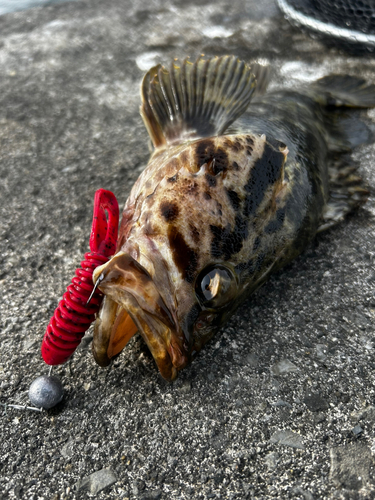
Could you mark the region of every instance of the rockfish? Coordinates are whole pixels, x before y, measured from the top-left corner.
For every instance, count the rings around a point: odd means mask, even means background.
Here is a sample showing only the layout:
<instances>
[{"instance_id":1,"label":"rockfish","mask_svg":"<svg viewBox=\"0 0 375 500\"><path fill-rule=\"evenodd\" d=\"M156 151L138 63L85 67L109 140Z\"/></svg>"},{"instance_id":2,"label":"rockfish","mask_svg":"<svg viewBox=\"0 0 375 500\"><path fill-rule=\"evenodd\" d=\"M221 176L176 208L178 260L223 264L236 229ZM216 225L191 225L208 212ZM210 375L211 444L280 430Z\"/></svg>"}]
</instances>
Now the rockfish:
<instances>
[{"instance_id":1,"label":"rockfish","mask_svg":"<svg viewBox=\"0 0 375 500\"><path fill-rule=\"evenodd\" d=\"M96 362L105 367L138 330L148 346L163 377L171 381L196 355L247 297L263 284L270 274L294 259L305 248L318 232L342 220L345 215L365 202L368 193L348 153L356 145L369 140L369 131L363 123L351 133L350 108L367 108L375 105L375 87L356 77L334 75L322 78L300 90L281 90L264 93L269 73L259 65L249 66L232 55L209 59L199 58L194 64L187 59L180 64L174 61L168 71L160 65L148 70L141 87L141 114L155 149L145 169L136 182L124 207L116 254L109 262L94 271L94 281L105 296L95 325L93 347Z\"/></svg>"}]
</instances>

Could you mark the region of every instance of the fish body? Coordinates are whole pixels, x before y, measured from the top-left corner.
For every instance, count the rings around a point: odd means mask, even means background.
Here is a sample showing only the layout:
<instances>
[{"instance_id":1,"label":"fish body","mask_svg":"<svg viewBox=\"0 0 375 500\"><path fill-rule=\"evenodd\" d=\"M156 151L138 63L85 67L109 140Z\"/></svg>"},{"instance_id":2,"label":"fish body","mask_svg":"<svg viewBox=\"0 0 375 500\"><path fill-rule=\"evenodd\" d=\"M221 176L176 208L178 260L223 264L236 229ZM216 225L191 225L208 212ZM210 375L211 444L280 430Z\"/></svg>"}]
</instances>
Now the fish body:
<instances>
[{"instance_id":1,"label":"fish body","mask_svg":"<svg viewBox=\"0 0 375 500\"><path fill-rule=\"evenodd\" d=\"M239 305L273 273L298 255L321 228L329 227L366 199L366 190L352 165L338 160L351 149L350 140L337 114L328 112L330 107L350 106L367 107L375 104L373 87L366 87L357 79L324 79L301 92L281 91L255 96L248 111L247 106L254 93L257 76L261 87L265 87L266 73L257 66L252 69L231 56L206 60L200 59L194 64L186 61L180 66L173 64L169 72L160 66L151 69L143 80L141 113L155 148L147 166L133 187L124 209L116 255L106 264L95 271L94 277L105 297L95 328L93 347L98 364L106 365L123 347L137 329L148 345L164 378L172 381L226 321ZM342 197L329 203L334 188Z\"/></svg>"}]
</instances>

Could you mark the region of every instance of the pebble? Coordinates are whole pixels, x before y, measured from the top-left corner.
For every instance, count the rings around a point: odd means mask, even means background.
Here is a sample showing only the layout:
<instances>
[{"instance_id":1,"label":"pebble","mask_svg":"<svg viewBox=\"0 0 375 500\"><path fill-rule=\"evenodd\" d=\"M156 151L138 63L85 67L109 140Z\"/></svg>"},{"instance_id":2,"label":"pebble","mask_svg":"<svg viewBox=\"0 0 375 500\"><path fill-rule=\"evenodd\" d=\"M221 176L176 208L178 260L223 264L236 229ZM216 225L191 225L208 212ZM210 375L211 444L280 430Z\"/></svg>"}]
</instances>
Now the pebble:
<instances>
[{"instance_id":1,"label":"pebble","mask_svg":"<svg viewBox=\"0 0 375 500\"><path fill-rule=\"evenodd\" d=\"M95 472L88 476L84 478L76 484L78 491L86 490L93 495L95 495L107 488L111 486L117 482L117 478L113 471L109 468L105 468Z\"/></svg>"},{"instance_id":2,"label":"pebble","mask_svg":"<svg viewBox=\"0 0 375 500\"><path fill-rule=\"evenodd\" d=\"M360 425L356 425L352 430L352 433L357 437L361 435L363 431L362 427Z\"/></svg>"},{"instance_id":3,"label":"pebble","mask_svg":"<svg viewBox=\"0 0 375 500\"><path fill-rule=\"evenodd\" d=\"M70 458L74 453L74 441L71 439L70 438L66 444L61 448L61 455L66 458Z\"/></svg>"},{"instance_id":4,"label":"pebble","mask_svg":"<svg viewBox=\"0 0 375 500\"><path fill-rule=\"evenodd\" d=\"M325 421L326 417L324 413L318 412L314 415L313 421L315 426L316 425L319 424Z\"/></svg>"},{"instance_id":5,"label":"pebble","mask_svg":"<svg viewBox=\"0 0 375 500\"><path fill-rule=\"evenodd\" d=\"M274 403L271 403L271 406L280 407L285 407L292 408L292 405L289 403L283 400L279 400Z\"/></svg>"},{"instance_id":6,"label":"pebble","mask_svg":"<svg viewBox=\"0 0 375 500\"><path fill-rule=\"evenodd\" d=\"M309 393L305 395L304 402L309 410L314 412L315 411L323 411L328 409L328 404L326 400L318 393Z\"/></svg>"},{"instance_id":7,"label":"pebble","mask_svg":"<svg viewBox=\"0 0 375 500\"><path fill-rule=\"evenodd\" d=\"M291 490L292 495L296 497L303 498L303 500L314 500L314 496L309 491L302 489L299 485Z\"/></svg>"},{"instance_id":8,"label":"pebble","mask_svg":"<svg viewBox=\"0 0 375 500\"><path fill-rule=\"evenodd\" d=\"M191 392L191 382L189 381L185 381L180 385L178 387L178 391L183 394L187 394Z\"/></svg>"},{"instance_id":9,"label":"pebble","mask_svg":"<svg viewBox=\"0 0 375 500\"><path fill-rule=\"evenodd\" d=\"M246 360L245 360L248 367L254 368L258 366L259 362L259 358L255 353L251 353L246 356Z\"/></svg>"},{"instance_id":10,"label":"pebble","mask_svg":"<svg viewBox=\"0 0 375 500\"><path fill-rule=\"evenodd\" d=\"M269 470L272 470L276 468L279 460L279 454L274 452L271 452L266 455L264 460Z\"/></svg>"},{"instance_id":11,"label":"pebble","mask_svg":"<svg viewBox=\"0 0 375 500\"><path fill-rule=\"evenodd\" d=\"M283 359L274 364L271 368L272 373L276 376L298 371L298 367L293 363L287 359Z\"/></svg>"},{"instance_id":12,"label":"pebble","mask_svg":"<svg viewBox=\"0 0 375 500\"><path fill-rule=\"evenodd\" d=\"M369 481L370 477L370 469L372 465L371 451L366 445L360 442L354 442L346 445L330 449L331 466L330 471L330 479L336 487L345 488L349 490L358 490L365 486Z\"/></svg>"},{"instance_id":13,"label":"pebble","mask_svg":"<svg viewBox=\"0 0 375 500\"><path fill-rule=\"evenodd\" d=\"M143 500L158 500L161 498L162 494L161 490L156 490L148 492L141 497L142 499Z\"/></svg>"},{"instance_id":14,"label":"pebble","mask_svg":"<svg viewBox=\"0 0 375 500\"><path fill-rule=\"evenodd\" d=\"M326 360L327 356L327 346L324 344L317 344L315 349L316 353L316 356L319 361L323 362Z\"/></svg>"},{"instance_id":15,"label":"pebble","mask_svg":"<svg viewBox=\"0 0 375 500\"><path fill-rule=\"evenodd\" d=\"M353 424L358 422L358 421L363 419L368 422L373 423L375 423L375 407L371 405L357 412L352 412L350 416L351 420L352 420Z\"/></svg>"},{"instance_id":16,"label":"pebble","mask_svg":"<svg viewBox=\"0 0 375 500\"><path fill-rule=\"evenodd\" d=\"M34 380L30 386L29 391L29 399L33 405L39 408L49 409L57 405L63 398L64 392L63 387L60 380L56 376L44 375Z\"/></svg>"},{"instance_id":17,"label":"pebble","mask_svg":"<svg viewBox=\"0 0 375 500\"><path fill-rule=\"evenodd\" d=\"M298 434L290 430L278 430L271 436L270 441L272 443L288 446L293 448L300 449L304 450L305 448L304 443L303 445L302 437Z\"/></svg>"}]
</instances>

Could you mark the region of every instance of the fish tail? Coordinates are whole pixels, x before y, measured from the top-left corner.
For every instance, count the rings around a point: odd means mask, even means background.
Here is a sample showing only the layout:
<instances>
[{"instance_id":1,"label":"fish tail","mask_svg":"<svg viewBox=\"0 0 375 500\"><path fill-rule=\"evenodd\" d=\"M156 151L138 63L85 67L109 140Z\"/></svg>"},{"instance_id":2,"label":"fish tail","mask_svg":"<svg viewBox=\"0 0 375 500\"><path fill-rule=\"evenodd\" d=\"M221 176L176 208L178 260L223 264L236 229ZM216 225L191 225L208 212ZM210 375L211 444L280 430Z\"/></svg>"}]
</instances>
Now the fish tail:
<instances>
[{"instance_id":1,"label":"fish tail","mask_svg":"<svg viewBox=\"0 0 375 500\"><path fill-rule=\"evenodd\" d=\"M375 84L368 84L363 78L345 75L331 75L320 79L312 84L315 99L320 105L323 113L327 144L329 149L328 164L330 197L326 205L318 232L322 231L337 224L348 214L366 203L369 193L367 184L357 173L358 164L353 159L350 154L357 145L374 142L374 133L365 121L361 109L375 107Z\"/></svg>"}]
</instances>

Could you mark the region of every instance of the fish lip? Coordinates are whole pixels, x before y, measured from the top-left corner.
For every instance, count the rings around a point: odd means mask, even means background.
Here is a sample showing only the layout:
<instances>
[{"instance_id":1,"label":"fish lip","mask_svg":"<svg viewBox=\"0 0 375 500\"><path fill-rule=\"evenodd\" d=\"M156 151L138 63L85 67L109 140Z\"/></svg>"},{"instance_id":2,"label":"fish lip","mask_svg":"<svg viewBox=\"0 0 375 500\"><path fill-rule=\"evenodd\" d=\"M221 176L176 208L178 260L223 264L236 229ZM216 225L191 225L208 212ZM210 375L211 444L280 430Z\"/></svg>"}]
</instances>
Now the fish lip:
<instances>
[{"instance_id":1,"label":"fish lip","mask_svg":"<svg viewBox=\"0 0 375 500\"><path fill-rule=\"evenodd\" d=\"M163 290L163 294L158 290L151 276L143 266L129 254L124 252L119 252L106 264L95 270L93 277L94 282L99 281L98 288L106 295L126 310L138 328L139 332L148 346L156 362L162 376L169 381L176 378L178 372L189 363L188 346L186 339L178 323L176 311L165 304L172 301L164 300L163 296L171 292L169 287Z\"/></svg>"},{"instance_id":2,"label":"fish lip","mask_svg":"<svg viewBox=\"0 0 375 500\"><path fill-rule=\"evenodd\" d=\"M176 330L171 328L161 321L159 317L153 315L141 308L138 303L138 307L135 311L127 310L135 323L138 327L138 330L148 346L163 377L168 380L173 380L177 377L177 373L188 364L189 359L186 350L182 347L178 341L178 336Z\"/></svg>"}]
</instances>

